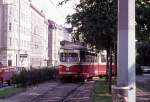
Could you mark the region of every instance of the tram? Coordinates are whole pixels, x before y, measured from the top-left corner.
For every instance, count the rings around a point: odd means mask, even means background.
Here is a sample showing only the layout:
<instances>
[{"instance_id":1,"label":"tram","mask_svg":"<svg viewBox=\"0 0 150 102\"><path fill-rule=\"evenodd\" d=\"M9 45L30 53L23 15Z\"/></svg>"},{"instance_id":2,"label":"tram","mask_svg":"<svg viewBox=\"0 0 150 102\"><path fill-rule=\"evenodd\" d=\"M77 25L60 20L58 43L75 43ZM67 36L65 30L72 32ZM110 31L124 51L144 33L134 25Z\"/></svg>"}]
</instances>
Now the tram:
<instances>
[{"instance_id":1,"label":"tram","mask_svg":"<svg viewBox=\"0 0 150 102\"><path fill-rule=\"evenodd\" d=\"M70 44L66 44L60 48L59 55L60 59L59 70L59 75L60 79L66 79L70 78L77 79L83 79L92 78L94 76L100 76L98 77L105 76L106 74L106 55L105 51L98 54L93 51L89 50L87 47L80 45L82 44L68 43ZM113 74L114 72L114 64L113 66Z\"/></svg>"}]
</instances>

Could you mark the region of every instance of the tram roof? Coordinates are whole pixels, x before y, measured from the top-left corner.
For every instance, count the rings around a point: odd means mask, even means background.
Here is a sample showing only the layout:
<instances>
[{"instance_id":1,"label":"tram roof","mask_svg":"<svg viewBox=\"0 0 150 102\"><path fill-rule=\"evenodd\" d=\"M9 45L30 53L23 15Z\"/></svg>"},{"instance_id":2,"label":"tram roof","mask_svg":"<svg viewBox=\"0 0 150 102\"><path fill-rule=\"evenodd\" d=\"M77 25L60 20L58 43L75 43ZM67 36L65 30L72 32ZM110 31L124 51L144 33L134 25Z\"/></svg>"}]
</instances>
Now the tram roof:
<instances>
[{"instance_id":1,"label":"tram roof","mask_svg":"<svg viewBox=\"0 0 150 102\"><path fill-rule=\"evenodd\" d=\"M88 50L87 47L81 45L73 44L69 44L62 46L61 49L72 50L70 49L83 50Z\"/></svg>"},{"instance_id":2,"label":"tram roof","mask_svg":"<svg viewBox=\"0 0 150 102\"><path fill-rule=\"evenodd\" d=\"M91 49L86 47L88 46L84 46L82 43L76 42L62 42L64 43L60 45L62 45L60 49L69 50L80 50L92 53L94 54L96 52Z\"/></svg>"}]
</instances>

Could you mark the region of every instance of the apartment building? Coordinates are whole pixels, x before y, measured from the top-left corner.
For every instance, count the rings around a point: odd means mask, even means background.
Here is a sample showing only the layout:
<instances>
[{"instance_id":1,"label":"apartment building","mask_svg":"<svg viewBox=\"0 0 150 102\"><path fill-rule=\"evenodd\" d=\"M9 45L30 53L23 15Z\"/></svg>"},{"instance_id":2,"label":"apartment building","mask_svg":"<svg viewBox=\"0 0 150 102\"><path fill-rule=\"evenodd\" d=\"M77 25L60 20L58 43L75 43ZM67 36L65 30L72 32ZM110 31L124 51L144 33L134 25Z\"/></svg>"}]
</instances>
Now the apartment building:
<instances>
[{"instance_id":1,"label":"apartment building","mask_svg":"<svg viewBox=\"0 0 150 102\"><path fill-rule=\"evenodd\" d=\"M31 66L37 67L40 66L47 66L48 54L48 20L46 19L44 14L43 11L38 10L38 9L31 4L30 6L31 8L31 57L30 55L31 59Z\"/></svg>"},{"instance_id":2,"label":"apartment building","mask_svg":"<svg viewBox=\"0 0 150 102\"><path fill-rule=\"evenodd\" d=\"M30 68L30 66L34 67L43 66L47 66L46 60L48 59L48 23L46 18L45 17L43 12L37 9L31 4L30 0L0 0L0 63L4 66L10 66L23 67Z\"/></svg>"}]
</instances>

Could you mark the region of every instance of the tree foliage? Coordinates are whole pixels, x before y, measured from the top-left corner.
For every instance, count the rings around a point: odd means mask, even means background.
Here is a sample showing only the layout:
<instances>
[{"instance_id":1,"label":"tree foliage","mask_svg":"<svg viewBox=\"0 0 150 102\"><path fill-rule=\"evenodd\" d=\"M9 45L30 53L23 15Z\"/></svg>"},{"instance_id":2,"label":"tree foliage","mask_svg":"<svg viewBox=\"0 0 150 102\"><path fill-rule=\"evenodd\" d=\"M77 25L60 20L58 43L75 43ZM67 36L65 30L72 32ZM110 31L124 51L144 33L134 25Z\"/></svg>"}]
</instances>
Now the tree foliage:
<instances>
[{"instance_id":1,"label":"tree foliage","mask_svg":"<svg viewBox=\"0 0 150 102\"><path fill-rule=\"evenodd\" d=\"M150 60L150 56L148 55L149 51L150 37L150 1L148 0L136 0L136 37L138 42L137 43L137 51L138 55L137 59L137 63L143 65L148 65L148 64L150 65L147 61L149 58Z\"/></svg>"},{"instance_id":2,"label":"tree foliage","mask_svg":"<svg viewBox=\"0 0 150 102\"><path fill-rule=\"evenodd\" d=\"M76 39L77 40L81 40L88 44L92 47L96 48L98 50L105 49L111 46L109 45L112 44L116 41L117 29L117 0L80 0L80 3L76 6L75 11L76 9L76 13L73 14L68 16L67 18L67 22L72 24L73 28L73 33Z\"/></svg>"},{"instance_id":3,"label":"tree foliage","mask_svg":"<svg viewBox=\"0 0 150 102\"><path fill-rule=\"evenodd\" d=\"M136 36L137 42L136 46L137 50L136 63L136 70L137 74L141 74L142 72L140 65L141 66L150 66L150 61L149 63L150 57L150 0L136 0Z\"/></svg>"},{"instance_id":4,"label":"tree foliage","mask_svg":"<svg viewBox=\"0 0 150 102\"><path fill-rule=\"evenodd\" d=\"M144 66L150 66L150 42L146 41L148 42L137 43L137 54L138 52L137 57L137 64Z\"/></svg>"},{"instance_id":5,"label":"tree foliage","mask_svg":"<svg viewBox=\"0 0 150 102\"><path fill-rule=\"evenodd\" d=\"M143 42L148 41L150 40L150 1L148 0L136 0L136 37L139 42Z\"/></svg>"}]
</instances>

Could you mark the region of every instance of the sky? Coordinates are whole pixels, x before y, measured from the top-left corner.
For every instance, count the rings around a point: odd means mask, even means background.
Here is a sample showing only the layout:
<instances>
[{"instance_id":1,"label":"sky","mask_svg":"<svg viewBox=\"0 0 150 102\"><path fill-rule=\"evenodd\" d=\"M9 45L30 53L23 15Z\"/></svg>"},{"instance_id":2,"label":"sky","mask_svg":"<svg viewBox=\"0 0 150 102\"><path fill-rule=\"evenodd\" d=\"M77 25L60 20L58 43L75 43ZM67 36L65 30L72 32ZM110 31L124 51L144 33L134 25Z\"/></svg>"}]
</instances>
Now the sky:
<instances>
[{"instance_id":1,"label":"sky","mask_svg":"<svg viewBox=\"0 0 150 102\"><path fill-rule=\"evenodd\" d=\"M68 3L61 6L57 6L59 2L63 1L61 0L31 0L33 5L40 10L44 10L45 13L47 18L52 20L54 21L58 24L64 25L66 21L66 16L69 14L73 14L71 13L75 12L73 8L74 7L74 3L78 3L77 2L76 0L69 1Z\"/></svg>"}]
</instances>

